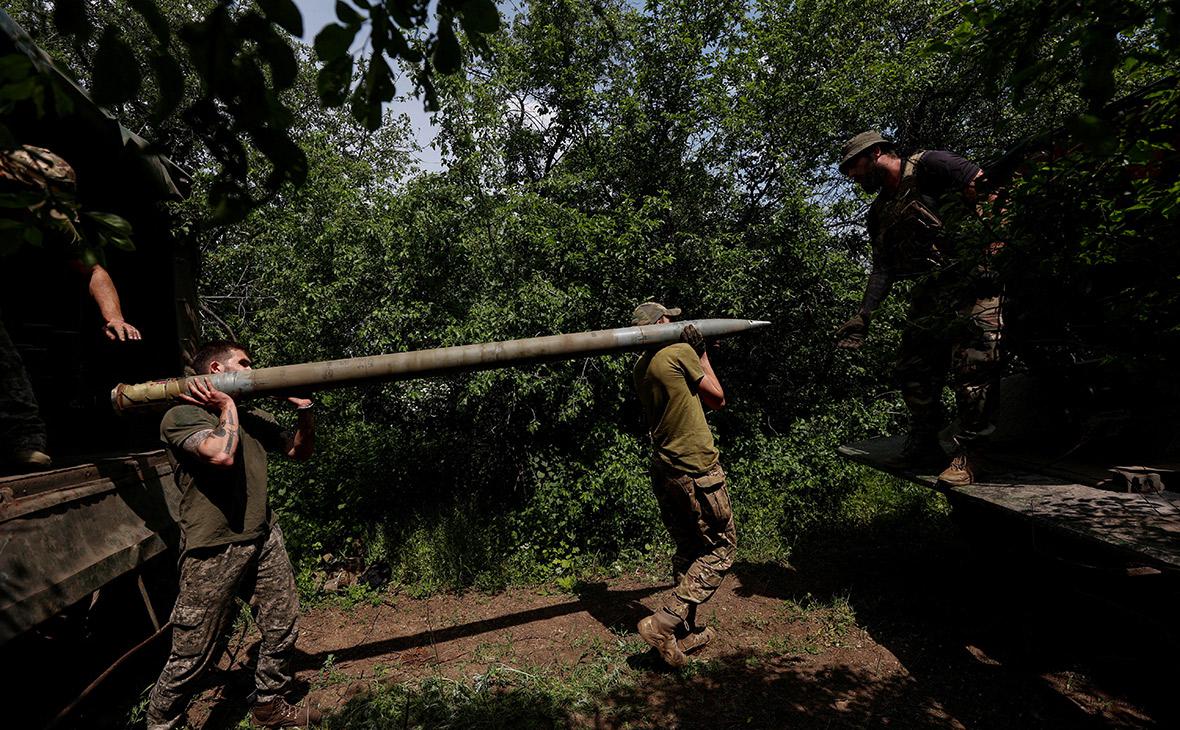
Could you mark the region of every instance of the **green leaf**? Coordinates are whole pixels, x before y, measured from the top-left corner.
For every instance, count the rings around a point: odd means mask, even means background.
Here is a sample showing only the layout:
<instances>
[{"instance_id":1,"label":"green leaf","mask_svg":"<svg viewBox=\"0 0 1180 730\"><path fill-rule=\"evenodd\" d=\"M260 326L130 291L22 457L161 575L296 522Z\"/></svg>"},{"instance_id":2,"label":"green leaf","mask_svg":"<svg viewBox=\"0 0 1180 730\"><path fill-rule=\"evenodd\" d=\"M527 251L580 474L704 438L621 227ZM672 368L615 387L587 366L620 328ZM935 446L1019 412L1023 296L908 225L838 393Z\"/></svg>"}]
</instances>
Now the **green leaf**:
<instances>
[{"instance_id":1,"label":"green leaf","mask_svg":"<svg viewBox=\"0 0 1180 730\"><path fill-rule=\"evenodd\" d=\"M337 18L346 25L360 25L363 21L363 17L350 6L341 0L337 0L335 4L335 10Z\"/></svg>"},{"instance_id":2,"label":"green leaf","mask_svg":"<svg viewBox=\"0 0 1180 730\"><path fill-rule=\"evenodd\" d=\"M101 228L105 228L123 236L130 236L132 232L132 226L127 220L120 216L110 213L88 211L83 213L82 216L92 221Z\"/></svg>"},{"instance_id":3,"label":"green leaf","mask_svg":"<svg viewBox=\"0 0 1180 730\"><path fill-rule=\"evenodd\" d=\"M104 31L100 40L94 63L93 84L91 94L97 104L104 105L118 104L135 98L142 83L138 60L128 44L123 40L118 30L109 26Z\"/></svg>"},{"instance_id":4,"label":"green leaf","mask_svg":"<svg viewBox=\"0 0 1180 730\"><path fill-rule=\"evenodd\" d=\"M74 37L83 41L89 39L93 29L93 25L89 16L87 5L83 0L58 0L54 2L53 13L53 18L56 29L63 34Z\"/></svg>"},{"instance_id":5,"label":"green leaf","mask_svg":"<svg viewBox=\"0 0 1180 730\"><path fill-rule=\"evenodd\" d=\"M280 90L290 88L294 83L298 75L299 67L298 60L292 47L280 37L275 37L265 42L259 42L259 51L270 68L275 87Z\"/></svg>"},{"instance_id":6,"label":"green leaf","mask_svg":"<svg viewBox=\"0 0 1180 730\"><path fill-rule=\"evenodd\" d=\"M452 74L460 70L462 57L460 45L452 27L450 19L440 18L439 23L437 40L432 57L432 61L436 69L442 74Z\"/></svg>"},{"instance_id":7,"label":"green leaf","mask_svg":"<svg viewBox=\"0 0 1180 730\"><path fill-rule=\"evenodd\" d=\"M493 33L500 28L500 15L493 0L469 0L458 11L460 19L465 31L470 35Z\"/></svg>"},{"instance_id":8,"label":"green leaf","mask_svg":"<svg viewBox=\"0 0 1180 730\"><path fill-rule=\"evenodd\" d=\"M156 81L159 95L154 112L159 119L169 116L179 105L184 96L184 81L183 72L179 64L171 54L154 54L149 57L149 63Z\"/></svg>"},{"instance_id":9,"label":"green leaf","mask_svg":"<svg viewBox=\"0 0 1180 730\"><path fill-rule=\"evenodd\" d=\"M90 267L101 264L103 260L101 253L98 249L87 245L82 245L78 252L78 257L84 265Z\"/></svg>"},{"instance_id":10,"label":"green leaf","mask_svg":"<svg viewBox=\"0 0 1180 730\"><path fill-rule=\"evenodd\" d=\"M329 24L322 29L315 38L314 45L318 58L326 63L347 54L357 32L357 28L352 28L337 24Z\"/></svg>"},{"instance_id":11,"label":"green leaf","mask_svg":"<svg viewBox=\"0 0 1180 730\"><path fill-rule=\"evenodd\" d=\"M30 208L46 201L46 196L43 192L23 191L13 191L15 192L0 193L0 208L16 209L23 208Z\"/></svg>"},{"instance_id":12,"label":"green leaf","mask_svg":"<svg viewBox=\"0 0 1180 730\"><path fill-rule=\"evenodd\" d=\"M23 240L27 243L32 246L38 247L42 246L43 240L43 235L40 229L34 226L26 226L23 232Z\"/></svg>"},{"instance_id":13,"label":"green leaf","mask_svg":"<svg viewBox=\"0 0 1180 730\"><path fill-rule=\"evenodd\" d=\"M321 101L326 107L339 107L345 102L352 77L354 61L351 56L345 55L323 65L317 74L317 92Z\"/></svg>"},{"instance_id":14,"label":"green leaf","mask_svg":"<svg viewBox=\"0 0 1180 730\"><path fill-rule=\"evenodd\" d=\"M303 20L300 12L293 0L257 0L257 3L262 10L267 19L278 25L295 37L303 37Z\"/></svg>"}]
</instances>

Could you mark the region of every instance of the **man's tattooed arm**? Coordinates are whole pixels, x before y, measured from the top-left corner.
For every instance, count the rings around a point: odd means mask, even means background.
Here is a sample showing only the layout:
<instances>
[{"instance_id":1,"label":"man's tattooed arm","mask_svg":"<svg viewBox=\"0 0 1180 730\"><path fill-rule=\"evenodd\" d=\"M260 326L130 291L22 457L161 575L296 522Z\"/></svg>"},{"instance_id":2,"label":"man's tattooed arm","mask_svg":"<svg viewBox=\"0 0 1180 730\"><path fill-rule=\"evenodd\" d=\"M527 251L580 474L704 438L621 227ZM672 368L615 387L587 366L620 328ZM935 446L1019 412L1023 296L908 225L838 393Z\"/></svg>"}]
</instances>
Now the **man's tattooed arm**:
<instances>
[{"instance_id":1,"label":"man's tattooed arm","mask_svg":"<svg viewBox=\"0 0 1180 730\"><path fill-rule=\"evenodd\" d=\"M239 427L236 407L232 403L221 411L218 425L214 428L195 432L182 442L181 447L202 461L217 466L227 467L232 465L239 440Z\"/></svg>"},{"instance_id":2,"label":"man's tattooed arm","mask_svg":"<svg viewBox=\"0 0 1180 730\"><path fill-rule=\"evenodd\" d=\"M223 412L221 422L218 427L213 431L216 436L221 431L221 436L225 438L225 443L223 447L222 453L232 456L237 447L238 435L238 429L236 409L232 409L226 412Z\"/></svg>"}]
</instances>

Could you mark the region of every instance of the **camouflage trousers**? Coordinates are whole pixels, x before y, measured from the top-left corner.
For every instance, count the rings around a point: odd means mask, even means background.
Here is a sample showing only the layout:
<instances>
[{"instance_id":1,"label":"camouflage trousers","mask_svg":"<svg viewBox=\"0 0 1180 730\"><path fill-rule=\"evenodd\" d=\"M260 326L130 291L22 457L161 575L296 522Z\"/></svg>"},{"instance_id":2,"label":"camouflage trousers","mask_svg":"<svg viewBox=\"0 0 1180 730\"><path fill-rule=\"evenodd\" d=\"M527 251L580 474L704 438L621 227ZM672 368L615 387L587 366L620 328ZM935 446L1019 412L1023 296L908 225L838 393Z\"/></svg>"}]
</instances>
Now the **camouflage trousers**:
<instances>
[{"instance_id":1,"label":"camouflage trousers","mask_svg":"<svg viewBox=\"0 0 1180 730\"><path fill-rule=\"evenodd\" d=\"M662 520L676 546L672 564L676 585L661 609L679 618L689 630L696 627L696 609L716 592L733 563L736 549L736 531L724 472L719 464L704 475L690 476L671 469L658 459L654 459L651 468L652 485L659 505Z\"/></svg>"},{"instance_id":2,"label":"camouflage trousers","mask_svg":"<svg viewBox=\"0 0 1180 730\"><path fill-rule=\"evenodd\" d=\"M185 708L198 688L198 681L207 668L215 663L228 638L227 629L233 618L234 597L238 595L249 598L256 611L257 624L262 636L255 676L256 702L266 702L280 695L291 678L288 663L297 638L298 599L292 567L283 542L282 532L276 523L266 537L250 543L242 543L192 550L182 557L180 572L180 591L171 616L173 631L171 654L149 697L147 724L149 730L170 730L185 726Z\"/></svg>"},{"instance_id":3,"label":"camouflage trousers","mask_svg":"<svg viewBox=\"0 0 1180 730\"><path fill-rule=\"evenodd\" d=\"M16 348L5 328L0 323L0 448L13 451L24 449L47 451L46 427L40 415L38 405L24 365Z\"/></svg>"},{"instance_id":4,"label":"camouflage trousers","mask_svg":"<svg viewBox=\"0 0 1180 730\"><path fill-rule=\"evenodd\" d=\"M941 393L949 372L955 396L960 428L955 438L958 450L970 448L990 436L994 430L994 410L1001 371L1002 297L996 287L965 277L948 282L936 280L918 283L915 288L895 367L895 375L911 417L911 433L920 438L936 436L946 418L941 403Z\"/></svg>"}]
</instances>

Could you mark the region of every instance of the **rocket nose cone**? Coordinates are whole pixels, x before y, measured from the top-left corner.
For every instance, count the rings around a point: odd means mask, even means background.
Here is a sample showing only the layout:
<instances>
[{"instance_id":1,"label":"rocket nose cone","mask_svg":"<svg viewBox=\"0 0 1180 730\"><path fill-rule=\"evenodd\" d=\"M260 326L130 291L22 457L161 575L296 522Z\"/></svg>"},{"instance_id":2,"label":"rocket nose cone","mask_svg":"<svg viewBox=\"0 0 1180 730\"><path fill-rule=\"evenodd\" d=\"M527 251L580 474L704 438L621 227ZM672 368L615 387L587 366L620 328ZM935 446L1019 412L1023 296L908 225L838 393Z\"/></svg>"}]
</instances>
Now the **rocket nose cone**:
<instances>
[{"instance_id":1,"label":"rocket nose cone","mask_svg":"<svg viewBox=\"0 0 1180 730\"><path fill-rule=\"evenodd\" d=\"M755 329L766 326L770 325L772 323L769 321L755 320L749 320L749 324L751 329Z\"/></svg>"}]
</instances>

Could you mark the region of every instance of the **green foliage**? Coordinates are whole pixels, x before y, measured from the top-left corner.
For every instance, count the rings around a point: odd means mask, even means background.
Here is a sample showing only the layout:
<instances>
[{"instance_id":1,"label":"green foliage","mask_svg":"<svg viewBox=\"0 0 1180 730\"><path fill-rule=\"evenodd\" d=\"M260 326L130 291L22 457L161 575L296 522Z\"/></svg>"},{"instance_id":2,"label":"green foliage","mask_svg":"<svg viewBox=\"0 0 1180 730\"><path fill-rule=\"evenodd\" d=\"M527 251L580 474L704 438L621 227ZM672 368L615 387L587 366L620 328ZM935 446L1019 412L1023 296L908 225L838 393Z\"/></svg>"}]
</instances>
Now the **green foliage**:
<instances>
[{"instance_id":1,"label":"green foliage","mask_svg":"<svg viewBox=\"0 0 1180 730\"><path fill-rule=\"evenodd\" d=\"M302 16L292 0L200 0L194 3L171 0L132 0L121 5L85 0L57 0L51 5L22 1L11 11L35 29L50 25L61 36L57 40L83 77L96 102L122 112L140 107L157 131L166 132L181 119L186 134L197 139L203 149L201 165L216 164L220 176L209 192L214 220L223 223L237 222L252 208L274 197L284 185L302 186L307 174L307 161L291 130L299 109L289 106L284 96L294 85L300 64L291 37L303 34ZM487 52L486 36L499 28L499 15L493 0L441 0L432 5L426 0L336 2L339 23L326 26L315 36L315 51L325 64L318 77L319 98L328 106L339 106L349 99L351 113L371 131L381 126L383 105L395 98L397 69L408 70L428 109L437 109L436 75L454 73L463 67L463 53L454 25L458 23L473 52ZM370 53L354 79L352 45L363 28ZM250 160L261 155L270 170L259 180ZM166 149L174 146L164 134L152 135ZM0 97L12 93L3 82Z\"/></svg>"},{"instance_id":2,"label":"green foliage","mask_svg":"<svg viewBox=\"0 0 1180 730\"><path fill-rule=\"evenodd\" d=\"M1009 242L998 266L1018 307L1010 319L1012 340L1029 366L1062 370L1078 361L1089 361L1127 381L1129 373L1147 386L1170 378L1177 349L1177 319L1180 315L1180 259L1171 243L1178 235L1180 98L1175 85L1180 66L1180 16L1174 3L1151 0L1120 2L999 3L980 0L955 10L961 22L947 42L935 44L935 52L951 50L964 65L980 70L992 88L1034 115L1054 121L988 170L1002 194L995 204L999 238ZM1077 99L1062 105L1062 89Z\"/></svg>"},{"instance_id":3,"label":"green foliage","mask_svg":"<svg viewBox=\"0 0 1180 730\"><path fill-rule=\"evenodd\" d=\"M856 305L864 276L855 251L809 184L831 164L833 128L853 125L860 98L841 102L839 89L808 89L755 68L767 42L787 50L815 19L796 16L801 28L768 14L762 27L726 6L707 12L684 3L643 13L623 4L535 3L492 41L498 62L475 68L477 80L449 79L441 87L440 143L449 161L446 173L416 173L407 164L405 129L385 127L381 136L353 144L363 125L346 116L326 115L299 134L308 162L308 184L255 211L238 227L209 236L203 278L210 319L247 338L259 363L298 362L621 326L636 302L653 297L685 306L688 316L741 316L773 320L773 332L716 343L712 357L734 405L712 417L728 473L745 555L782 556L806 533L832 522L863 476L834 455L836 443L893 424L887 402L861 399L885 369L888 341L875 341L854 359L831 348L830 332ZM671 551L648 484L645 426L629 380L634 356L617 356L323 393L316 458L308 464L276 465L272 489L294 555L356 551L393 564L395 579L415 590L551 579L572 590L583 571L642 554L658 557ZM822 106L827 119L805 139L770 128L757 107L766 92L791 103L780 118ZM767 91L735 98L732 83L740 67L760 74ZM323 88L302 79L293 89L299 106ZM868 30L843 39L849 48L864 46Z\"/></svg>"}]
</instances>

